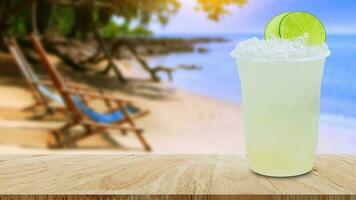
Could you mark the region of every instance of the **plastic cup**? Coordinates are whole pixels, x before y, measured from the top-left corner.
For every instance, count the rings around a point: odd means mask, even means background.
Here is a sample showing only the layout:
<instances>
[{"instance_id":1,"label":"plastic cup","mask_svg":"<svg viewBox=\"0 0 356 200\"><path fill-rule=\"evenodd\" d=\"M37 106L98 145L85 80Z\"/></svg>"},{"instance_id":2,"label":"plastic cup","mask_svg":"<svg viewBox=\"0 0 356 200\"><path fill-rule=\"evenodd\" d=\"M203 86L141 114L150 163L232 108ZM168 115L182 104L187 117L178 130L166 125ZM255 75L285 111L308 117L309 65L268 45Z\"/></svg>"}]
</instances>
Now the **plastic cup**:
<instances>
[{"instance_id":1,"label":"plastic cup","mask_svg":"<svg viewBox=\"0 0 356 200\"><path fill-rule=\"evenodd\" d=\"M318 136L320 105L320 91L324 65L326 58L330 53L329 51L327 54L319 57L300 59L276 59L272 60L254 59L235 56L239 72L241 83L245 139L248 155L249 167L256 173L269 176L283 177L300 175L308 172L313 168L318 140Z\"/></svg>"}]
</instances>

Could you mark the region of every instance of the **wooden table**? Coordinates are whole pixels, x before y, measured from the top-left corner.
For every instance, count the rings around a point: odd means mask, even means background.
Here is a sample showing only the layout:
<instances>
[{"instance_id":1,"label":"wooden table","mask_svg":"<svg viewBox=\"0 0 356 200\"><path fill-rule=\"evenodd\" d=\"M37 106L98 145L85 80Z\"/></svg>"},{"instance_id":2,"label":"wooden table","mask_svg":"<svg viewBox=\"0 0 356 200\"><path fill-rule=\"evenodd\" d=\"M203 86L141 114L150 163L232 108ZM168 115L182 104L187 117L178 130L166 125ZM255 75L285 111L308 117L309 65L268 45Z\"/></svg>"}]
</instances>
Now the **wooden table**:
<instances>
[{"instance_id":1,"label":"wooden table","mask_svg":"<svg viewBox=\"0 0 356 200\"><path fill-rule=\"evenodd\" d=\"M108 194L125 196L103 196L107 198L147 198L140 195L151 195L149 197L162 199L179 197L187 199L204 198L210 195L220 198L231 198L238 199L242 198L293 199L311 196L320 199L336 198L345 199L356 199L352 194L356 194L356 156L346 155L324 155L318 156L314 170L305 175L289 178L274 178L258 175L248 169L246 155L0 155L0 194L31 194L35 195L45 194L54 199L64 197L55 195L72 195L89 194L103 195ZM85 199L96 198L99 196L68 196ZM11 199L15 197L26 198L30 196L3 196Z\"/></svg>"}]
</instances>

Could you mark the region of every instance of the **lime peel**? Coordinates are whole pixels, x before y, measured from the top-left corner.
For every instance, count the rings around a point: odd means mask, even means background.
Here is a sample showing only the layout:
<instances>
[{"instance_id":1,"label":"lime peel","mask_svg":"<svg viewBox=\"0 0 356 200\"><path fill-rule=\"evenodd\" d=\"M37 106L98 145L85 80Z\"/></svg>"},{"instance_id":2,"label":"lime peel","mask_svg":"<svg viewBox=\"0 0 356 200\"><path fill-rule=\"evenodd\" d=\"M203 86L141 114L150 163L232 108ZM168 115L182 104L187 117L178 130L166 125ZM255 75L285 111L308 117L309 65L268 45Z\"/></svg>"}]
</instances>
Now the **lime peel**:
<instances>
[{"instance_id":1,"label":"lime peel","mask_svg":"<svg viewBox=\"0 0 356 200\"><path fill-rule=\"evenodd\" d=\"M324 43L326 39L326 32L325 28L322 23L318 18L311 14L306 12L285 12L287 13L282 13L276 16L270 20L265 29L265 39L268 40L274 37L278 37L291 40L301 36L304 37L309 45L318 45Z\"/></svg>"}]
</instances>

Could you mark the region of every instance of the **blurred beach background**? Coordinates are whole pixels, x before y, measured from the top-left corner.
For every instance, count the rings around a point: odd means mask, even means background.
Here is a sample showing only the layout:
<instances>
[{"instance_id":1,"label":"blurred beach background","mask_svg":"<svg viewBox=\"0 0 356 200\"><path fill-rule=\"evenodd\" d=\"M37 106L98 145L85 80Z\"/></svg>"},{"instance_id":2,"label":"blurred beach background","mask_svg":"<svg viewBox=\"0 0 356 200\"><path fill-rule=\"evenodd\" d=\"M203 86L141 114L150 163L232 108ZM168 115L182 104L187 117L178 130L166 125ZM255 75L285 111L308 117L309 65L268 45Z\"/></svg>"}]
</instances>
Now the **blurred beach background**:
<instances>
[{"instance_id":1,"label":"blurred beach background","mask_svg":"<svg viewBox=\"0 0 356 200\"><path fill-rule=\"evenodd\" d=\"M145 25L148 34L128 37L139 45L141 40L156 41L154 51L168 51L163 53L147 53L145 60L149 66L198 66L197 70L178 70L173 73L171 81L164 73L158 75L162 79L160 83L154 82L145 83L132 81L129 93L115 78L113 74L106 78L101 76L86 76L63 66L62 72L75 80L89 85L108 89L122 98L130 99L149 109L151 114L137 122L145 131L145 136L153 148L154 153L218 153L234 154L245 153L244 145L240 85L236 64L229 54L238 42L253 37L262 38L264 26L270 18L279 13L287 11L301 10L313 13L324 23L327 31L327 41L331 54L326 63L322 85L319 148L318 153L356 153L356 25L353 21L356 7L356 3L349 1L315 0L317 1L271 0L262 1L254 0L234 1L224 0L226 12L218 16L204 10L204 6L197 9L198 4L210 1L197 1L181 0L179 10L163 25L156 19ZM140 152L134 139L129 137L113 136L121 145L115 148L107 144L98 135L83 142L81 149L51 150L45 148L46 133L61 122L50 122L16 119L16 110L31 103L31 97L23 81L18 81L21 77L8 54L2 52L1 59L0 114L0 153L125 153ZM148 74L139 67L140 63L130 57L115 60L122 65L121 69L126 77L137 78L149 78ZM117 24L125 24L125 18L113 15L112 21ZM135 27L139 22L133 20L130 26ZM61 62L53 55L53 62ZM177 47L164 49L164 45ZM149 46L153 42L142 44ZM206 5L216 5L212 3Z\"/></svg>"}]
</instances>

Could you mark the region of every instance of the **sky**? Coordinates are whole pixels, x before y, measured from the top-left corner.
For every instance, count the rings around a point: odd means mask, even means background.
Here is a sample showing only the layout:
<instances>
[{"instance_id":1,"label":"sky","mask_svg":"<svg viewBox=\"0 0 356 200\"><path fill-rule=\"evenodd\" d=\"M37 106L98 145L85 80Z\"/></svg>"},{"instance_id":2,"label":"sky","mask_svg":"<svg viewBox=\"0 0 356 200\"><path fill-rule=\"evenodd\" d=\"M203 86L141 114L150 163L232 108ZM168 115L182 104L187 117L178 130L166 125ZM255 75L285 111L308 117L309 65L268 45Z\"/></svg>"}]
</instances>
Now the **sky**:
<instances>
[{"instance_id":1,"label":"sky","mask_svg":"<svg viewBox=\"0 0 356 200\"><path fill-rule=\"evenodd\" d=\"M265 24L274 16L282 12L291 11L306 11L311 13L318 17L323 23L326 28L328 34L356 34L356 0L247 0L247 4L240 8L236 6L230 7L230 15L223 17L219 22L215 22L208 19L204 13L195 11L194 8L196 1L194 0L181 0L182 6L180 10L177 14L170 18L170 22L164 27L155 22L150 23L150 27L155 33L162 34L179 34L183 33L194 34L229 33L262 33L264 30Z\"/></svg>"}]
</instances>

